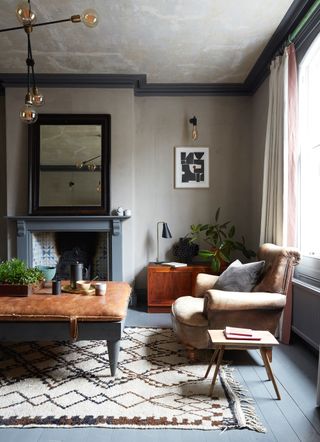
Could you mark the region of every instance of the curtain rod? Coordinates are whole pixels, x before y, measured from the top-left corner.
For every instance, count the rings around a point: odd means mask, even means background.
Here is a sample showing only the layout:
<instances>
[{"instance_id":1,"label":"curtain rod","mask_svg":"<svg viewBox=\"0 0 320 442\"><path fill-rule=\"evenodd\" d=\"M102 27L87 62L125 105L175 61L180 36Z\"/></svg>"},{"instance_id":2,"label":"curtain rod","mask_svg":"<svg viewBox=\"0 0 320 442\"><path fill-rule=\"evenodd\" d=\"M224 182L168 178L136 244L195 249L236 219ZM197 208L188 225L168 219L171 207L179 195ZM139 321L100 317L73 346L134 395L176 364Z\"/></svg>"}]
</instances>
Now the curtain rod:
<instances>
[{"instance_id":1,"label":"curtain rod","mask_svg":"<svg viewBox=\"0 0 320 442\"><path fill-rule=\"evenodd\" d=\"M288 42L291 43L292 43L297 36L304 27L308 21L309 19L320 5L320 0L316 0L307 13L298 25L288 37Z\"/></svg>"}]
</instances>

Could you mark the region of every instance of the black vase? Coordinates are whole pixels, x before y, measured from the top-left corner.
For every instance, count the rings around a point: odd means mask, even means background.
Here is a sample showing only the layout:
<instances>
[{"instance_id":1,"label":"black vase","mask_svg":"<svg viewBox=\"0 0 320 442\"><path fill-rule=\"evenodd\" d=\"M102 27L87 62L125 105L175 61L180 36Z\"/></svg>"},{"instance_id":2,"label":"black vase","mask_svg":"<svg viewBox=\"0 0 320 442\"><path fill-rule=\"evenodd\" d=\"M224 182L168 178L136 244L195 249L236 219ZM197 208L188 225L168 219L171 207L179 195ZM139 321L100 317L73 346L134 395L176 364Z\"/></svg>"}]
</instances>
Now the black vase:
<instances>
[{"instance_id":1,"label":"black vase","mask_svg":"<svg viewBox=\"0 0 320 442\"><path fill-rule=\"evenodd\" d=\"M178 242L179 243L174 244L173 247L173 255L180 261L185 262L189 262L191 261L193 257L197 255L199 251L199 248L198 244L192 243L191 244L188 238L180 238Z\"/></svg>"}]
</instances>

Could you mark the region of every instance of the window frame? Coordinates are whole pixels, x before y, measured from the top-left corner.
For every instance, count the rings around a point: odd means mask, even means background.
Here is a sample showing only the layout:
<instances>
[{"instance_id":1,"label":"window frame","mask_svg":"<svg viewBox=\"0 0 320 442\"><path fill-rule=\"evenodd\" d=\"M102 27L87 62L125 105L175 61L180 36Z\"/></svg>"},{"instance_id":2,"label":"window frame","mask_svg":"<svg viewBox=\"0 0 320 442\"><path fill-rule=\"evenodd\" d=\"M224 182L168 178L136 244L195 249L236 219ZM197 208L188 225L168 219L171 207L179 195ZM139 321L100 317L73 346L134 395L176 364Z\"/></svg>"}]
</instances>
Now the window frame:
<instances>
[{"instance_id":1,"label":"window frame","mask_svg":"<svg viewBox=\"0 0 320 442\"><path fill-rule=\"evenodd\" d=\"M295 43L296 52L298 68L298 74L300 77L300 70L311 47L317 38L320 38L320 7L312 17L296 38ZM307 255L302 255L301 263L297 267L295 270L295 278L303 283L313 287L320 288L320 258ZM299 196L299 201L298 205L299 215L299 230L300 228L300 193ZM300 187L300 169L299 171L299 189ZM299 159L299 170L301 166ZM299 243L300 241L300 230L299 232ZM300 119L299 124L300 126Z\"/></svg>"}]
</instances>

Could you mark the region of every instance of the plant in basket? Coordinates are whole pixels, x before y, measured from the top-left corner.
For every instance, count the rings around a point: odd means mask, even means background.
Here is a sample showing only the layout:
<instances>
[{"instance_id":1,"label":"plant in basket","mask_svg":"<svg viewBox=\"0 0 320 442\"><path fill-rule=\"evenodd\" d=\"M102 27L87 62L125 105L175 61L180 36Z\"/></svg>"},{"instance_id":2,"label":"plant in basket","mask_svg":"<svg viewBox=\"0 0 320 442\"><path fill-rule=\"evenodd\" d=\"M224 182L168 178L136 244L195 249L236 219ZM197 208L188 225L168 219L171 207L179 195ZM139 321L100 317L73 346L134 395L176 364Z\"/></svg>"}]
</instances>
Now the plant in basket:
<instances>
[{"instance_id":1,"label":"plant in basket","mask_svg":"<svg viewBox=\"0 0 320 442\"><path fill-rule=\"evenodd\" d=\"M0 293L16 296L25 296L31 293L41 286L44 279L44 275L38 268L29 268L22 260L15 258L7 261L0 262Z\"/></svg>"}]
</instances>

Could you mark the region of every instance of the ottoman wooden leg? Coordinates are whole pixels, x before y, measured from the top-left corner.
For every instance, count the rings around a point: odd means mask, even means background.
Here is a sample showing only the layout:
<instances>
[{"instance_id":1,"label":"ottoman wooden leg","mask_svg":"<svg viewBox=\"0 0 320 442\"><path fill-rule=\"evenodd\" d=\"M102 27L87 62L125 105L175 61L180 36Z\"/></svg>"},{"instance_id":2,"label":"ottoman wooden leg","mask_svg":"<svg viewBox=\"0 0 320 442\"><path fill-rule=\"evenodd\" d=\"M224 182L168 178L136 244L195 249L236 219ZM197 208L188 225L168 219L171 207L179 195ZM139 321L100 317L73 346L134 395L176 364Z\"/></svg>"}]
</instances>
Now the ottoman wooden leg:
<instances>
[{"instance_id":1,"label":"ottoman wooden leg","mask_svg":"<svg viewBox=\"0 0 320 442\"><path fill-rule=\"evenodd\" d=\"M108 340L107 339L107 343L109 358L109 362L110 366L111 376L115 376L117 367L118 360L120 349L120 340L114 340L116 341Z\"/></svg>"}]
</instances>

